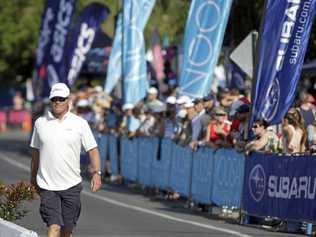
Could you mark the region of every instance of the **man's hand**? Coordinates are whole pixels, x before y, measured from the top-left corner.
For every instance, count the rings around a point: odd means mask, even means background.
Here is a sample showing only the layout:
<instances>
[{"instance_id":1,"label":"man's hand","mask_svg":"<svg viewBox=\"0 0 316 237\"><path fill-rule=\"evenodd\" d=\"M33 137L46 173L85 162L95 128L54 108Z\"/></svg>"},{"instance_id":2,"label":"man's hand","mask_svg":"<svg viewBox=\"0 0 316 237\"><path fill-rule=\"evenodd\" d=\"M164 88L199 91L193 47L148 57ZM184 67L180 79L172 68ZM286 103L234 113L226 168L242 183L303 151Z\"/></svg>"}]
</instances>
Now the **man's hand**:
<instances>
[{"instance_id":1,"label":"man's hand","mask_svg":"<svg viewBox=\"0 0 316 237\"><path fill-rule=\"evenodd\" d=\"M101 176L99 174L95 173L92 175L91 182L91 191L94 192L98 191L101 187L102 183L101 180Z\"/></svg>"}]
</instances>

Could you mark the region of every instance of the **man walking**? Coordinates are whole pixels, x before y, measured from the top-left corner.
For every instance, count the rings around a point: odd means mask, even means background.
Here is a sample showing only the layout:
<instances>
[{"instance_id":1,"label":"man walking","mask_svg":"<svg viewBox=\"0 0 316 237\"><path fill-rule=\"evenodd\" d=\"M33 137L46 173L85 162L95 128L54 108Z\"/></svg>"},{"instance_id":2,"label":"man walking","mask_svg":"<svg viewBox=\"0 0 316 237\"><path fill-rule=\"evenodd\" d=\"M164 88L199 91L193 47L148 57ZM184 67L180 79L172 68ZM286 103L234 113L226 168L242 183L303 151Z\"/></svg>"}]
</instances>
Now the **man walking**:
<instances>
[{"instance_id":1,"label":"man walking","mask_svg":"<svg viewBox=\"0 0 316 237\"><path fill-rule=\"evenodd\" d=\"M51 102L51 110L45 115L37 119L35 123L31 142L32 152L31 175L31 183L38 188L41 200L40 209L40 213L43 220L48 225L48 237L70 237L79 217L81 208L80 193L82 189L80 171L80 156L81 144L89 154L93 171L91 182L91 188L92 192L97 191L101 186L100 158L96 142L87 121L69 111L69 99L70 89L63 83L57 83L52 86L49 98Z\"/></svg>"}]
</instances>

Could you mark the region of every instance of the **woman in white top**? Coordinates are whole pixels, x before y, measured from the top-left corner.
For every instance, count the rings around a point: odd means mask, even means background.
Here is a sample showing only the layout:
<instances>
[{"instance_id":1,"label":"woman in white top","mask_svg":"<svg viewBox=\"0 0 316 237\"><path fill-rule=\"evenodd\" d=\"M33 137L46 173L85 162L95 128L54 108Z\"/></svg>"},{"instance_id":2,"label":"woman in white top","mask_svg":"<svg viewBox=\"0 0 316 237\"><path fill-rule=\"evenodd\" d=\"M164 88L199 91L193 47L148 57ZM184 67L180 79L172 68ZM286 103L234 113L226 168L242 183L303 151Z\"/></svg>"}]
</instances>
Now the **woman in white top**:
<instances>
[{"instance_id":1,"label":"woman in white top","mask_svg":"<svg viewBox=\"0 0 316 237\"><path fill-rule=\"evenodd\" d=\"M306 132L304 128L304 124L300 124L300 123L296 117L291 113L287 113L284 119L283 124L283 144L284 152L287 153L291 153L289 154L296 153L305 152Z\"/></svg>"},{"instance_id":2,"label":"woman in white top","mask_svg":"<svg viewBox=\"0 0 316 237\"><path fill-rule=\"evenodd\" d=\"M312 124L307 127L308 141L309 149L311 153L316 153L316 120L314 120L313 124Z\"/></svg>"}]
</instances>

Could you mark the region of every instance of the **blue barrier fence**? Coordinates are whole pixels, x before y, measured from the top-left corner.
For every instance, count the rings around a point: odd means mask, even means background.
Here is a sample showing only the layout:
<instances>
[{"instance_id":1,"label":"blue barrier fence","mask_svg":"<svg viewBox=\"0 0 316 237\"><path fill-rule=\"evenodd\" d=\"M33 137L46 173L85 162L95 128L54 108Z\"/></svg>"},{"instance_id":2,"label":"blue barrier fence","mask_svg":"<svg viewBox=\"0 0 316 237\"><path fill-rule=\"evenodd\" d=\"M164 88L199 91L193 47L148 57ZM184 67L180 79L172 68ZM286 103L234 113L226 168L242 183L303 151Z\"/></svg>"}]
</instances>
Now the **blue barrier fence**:
<instances>
[{"instance_id":1,"label":"blue barrier fence","mask_svg":"<svg viewBox=\"0 0 316 237\"><path fill-rule=\"evenodd\" d=\"M102 135L98 140L103 170L107 158L111 163L111 173L116 175L120 174L127 180L132 181L136 181L148 187L157 187L164 190L170 190L178 192L183 196L204 204L214 203L220 206L239 207L243 182L244 166L245 159L243 154L237 153L236 151L227 149L214 150L206 147L200 147L197 151L193 152L190 148L179 145L168 139L163 139L143 137L130 139L125 137L119 138L112 135ZM121 168L119 173L119 167Z\"/></svg>"},{"instance_id":2,"label":"blue barrier fence","mask_svg":"<svg viewBox=\"0 0 316 237\"><path fill-rule=\"evenodd\" d=\"M183 196L204 204L214 204L231 208L241 208L241 199L243 195L243 207L245 211L251 214L265 216L276 216L283 219L295 219L297 215L300 220L311 221L315 219L316 180L315 176L316 159L311 159L312 156L292 157L276 155L253 155L246 160L244 155L232 149L221 149L215 150L205 147L199 147L197 151L193 151L189 148L178 145L169 139L147 138L137 138L129 139L125 137L118 138L112 135L100 135L97 139L101 156L102 168L104 168L106 159L111 160L111 174L121 174L126 180L135 181L149 187L157 187L164 190L178 192ZM81 164L88 164L88 158L86 153L81 156ZM296 204L289 205L290 201Z\"/></svg>"}]
</instances>

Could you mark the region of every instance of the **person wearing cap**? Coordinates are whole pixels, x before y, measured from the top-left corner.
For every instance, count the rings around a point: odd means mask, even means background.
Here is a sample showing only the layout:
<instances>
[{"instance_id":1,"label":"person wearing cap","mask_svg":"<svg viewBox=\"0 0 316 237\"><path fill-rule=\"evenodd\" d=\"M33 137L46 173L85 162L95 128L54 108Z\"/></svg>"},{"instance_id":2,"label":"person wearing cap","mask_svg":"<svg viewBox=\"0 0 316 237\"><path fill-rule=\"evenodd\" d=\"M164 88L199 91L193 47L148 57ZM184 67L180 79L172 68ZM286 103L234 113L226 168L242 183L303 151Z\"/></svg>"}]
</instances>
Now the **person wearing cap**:
<instances>
[{"instance_id":1,"label":"person wearing cap","mask_svg":"<svg viewBox=\"0 0 316 237\"><path fill-rule=\"evenodd\" d=\"M158 99L158 90L154 87L150 87L147 91L147 95L146 100L144 106L145 109L150 109L157 106L159 107L164 105L164 103Z\"/></svg>"},{"instance_id":2,"label":"person wearing cap","mask_svg":"<svg viewBox=\"0 0 316 237\"><path fill-rule=\"evenodd\" d=\"M91 183L91 191L96 192L101 186L100 156L98 150L96 142L87 121L69 111L69 101L70 89L63 83L57 83L52 86L49 97L51 104L51 110L44 115L40 117L35 121L34 128L30 145L32 149L31 174L31 182L37 189L41 198L40 213L43 220L48 226L48 237L61 236L71 236L74 228L79 217L81 208L80 195L82 188L82 178L80 175L80 157L81 145L87 151L90 157L92 170Z\"/></svg>"},{"instance_id":3,"label":"person wearing cap","mask_svg":"<svg viewBox=\"0 0 316 237\"><path fill-rule=\"evenodd\" d=\"M139 118L137 117L135 113L136 109L134 105L130 103L125 103L122 108L125 114L122 121L121 127L121 131L120 131L123 135L127 135L128 137L132 137L136 135L136 133L140 126L141 125L140 122Z\"/></svg>"},{"instance_id":4,"label":"person wearing cap","mask_svg":"<svg viewBox=\"0 0 316 237\"><path fill-rule=\"evenodd\" d=\"M237 109L232 121L231 132L231 139L237 151L243 151L248 140L248 122L250 110L250 106L247 104L241 104Z\"/></svg>"}]
</instances>

